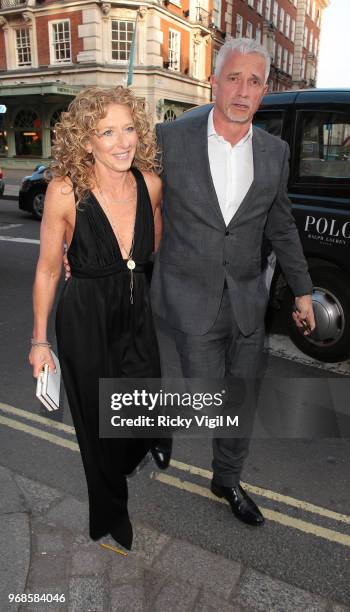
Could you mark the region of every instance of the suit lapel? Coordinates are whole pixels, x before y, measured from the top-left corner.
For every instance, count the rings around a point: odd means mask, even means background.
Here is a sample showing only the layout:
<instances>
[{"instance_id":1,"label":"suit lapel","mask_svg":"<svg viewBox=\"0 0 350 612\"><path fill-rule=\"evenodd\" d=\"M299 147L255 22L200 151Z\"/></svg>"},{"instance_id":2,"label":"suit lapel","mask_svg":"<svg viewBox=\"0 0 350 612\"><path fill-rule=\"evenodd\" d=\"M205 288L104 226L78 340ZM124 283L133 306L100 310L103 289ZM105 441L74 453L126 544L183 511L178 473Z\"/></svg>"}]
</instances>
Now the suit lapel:
<instances>
[{"instance_id":1,"label":"suit lapel","mask_svg":"<svg viewBox=\"0 0 350 612\"><path fill-rule=\"evenodd\" d=\"M209 111L191 121L191 126L186 130L185 139L186 139L185 148L187 152L188 162L188 167L193 170L193 176L197 183L198 187L204 198L211 206L221 224L225 225L212 178L209 161L208 150L208 143L207 128Z\"/></svg>"},{"instance_id":2,"label":"suit lapel","mask_svg":"<svg viewBox=\"0 0 350 612\"><path fill-rule=\"evenodd\" d=\"M264 145L262 136L260 131L253 127L252 145L253 149L253 156L254 176L253 181L247 193L234 216L232 218L227 227L232 227L242 216L247 208L250 206L256 192L256 190L261 183L264 176L265 166L265 156L266 148Z\"/></svg>"}]
</instances>

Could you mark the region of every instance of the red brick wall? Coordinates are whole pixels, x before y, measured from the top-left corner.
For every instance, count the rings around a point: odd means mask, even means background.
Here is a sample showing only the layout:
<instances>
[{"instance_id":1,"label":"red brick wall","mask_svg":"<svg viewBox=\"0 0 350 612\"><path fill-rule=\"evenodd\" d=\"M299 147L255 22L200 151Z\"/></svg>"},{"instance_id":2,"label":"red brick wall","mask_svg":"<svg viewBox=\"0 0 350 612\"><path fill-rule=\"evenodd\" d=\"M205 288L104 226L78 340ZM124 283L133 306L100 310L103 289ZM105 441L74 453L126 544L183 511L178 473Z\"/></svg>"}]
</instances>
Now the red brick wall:
<instances>
[{"instance_id":1,"label":"red brick wall","mask_svg":"<svg viewBox=\"0 0 350 612\"><path fill-rule=\"evenodd\" d=\"M50 65L49 36L49 30L48 23L55 20L68 19L70 20L72 52L72 60L75 64L77 60L77 54L83 50L83 42L81 38L78 38L78 25L82 25L82 11L77 11L73 12L69 12L53 13L49 16L37 16L36 21L38 49L38 57L39 65Z\"/></svg>"},{"instance_id":2,"label":"red brick wall","mask_svg":"<svg viewBox=\"0 0 350 612\"><path fill-rule=\"evenodd\" d=\"M6 59L5 46L4 33L1 29L0 32L0 70L5 70L7 67Z\"/></svg>"}]
</instances>

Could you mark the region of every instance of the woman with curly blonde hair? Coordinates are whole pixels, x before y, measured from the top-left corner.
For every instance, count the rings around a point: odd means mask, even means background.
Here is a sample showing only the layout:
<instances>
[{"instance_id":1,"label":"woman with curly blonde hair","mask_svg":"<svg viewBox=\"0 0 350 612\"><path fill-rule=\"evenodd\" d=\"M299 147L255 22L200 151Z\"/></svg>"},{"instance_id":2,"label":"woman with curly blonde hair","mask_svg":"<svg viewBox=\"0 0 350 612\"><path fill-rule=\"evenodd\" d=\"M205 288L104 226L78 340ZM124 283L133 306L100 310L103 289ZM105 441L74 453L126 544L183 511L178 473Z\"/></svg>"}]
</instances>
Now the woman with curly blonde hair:
<instances>
[{"instance_id":1,"label":"woman with curly blonde hair","mask_svg":"<svg viewBox=\"0 0 350 612\"><path fill-rule=\"evenodd\" d=\"M45 363L54 368L47 335L47 324L61 272L64 241L68 246L67 254L71 275L65 285L58 304L56 319L56 332L59 358L64 382L80 448L87 480L90 512L90 536L95 540L109 534L128 549L132 545L132 527L128 516L126 475L134 470L153 444L151 440L99 438L99 378L136 377L160 377L159 356L149 297L149 273L150 259L159 242L161 230L161 182L157 172L157 152L154 134L142 102L127 88L119 86L112 89L89 88L79 93L56 126L56 136L51 173L53 177L48 186L41 229L41 244L33 292L34 322L32 346L29 358L35 378ZM152 452L157 460L157 445L154 441Z\"/></svg>"}]
</instances>

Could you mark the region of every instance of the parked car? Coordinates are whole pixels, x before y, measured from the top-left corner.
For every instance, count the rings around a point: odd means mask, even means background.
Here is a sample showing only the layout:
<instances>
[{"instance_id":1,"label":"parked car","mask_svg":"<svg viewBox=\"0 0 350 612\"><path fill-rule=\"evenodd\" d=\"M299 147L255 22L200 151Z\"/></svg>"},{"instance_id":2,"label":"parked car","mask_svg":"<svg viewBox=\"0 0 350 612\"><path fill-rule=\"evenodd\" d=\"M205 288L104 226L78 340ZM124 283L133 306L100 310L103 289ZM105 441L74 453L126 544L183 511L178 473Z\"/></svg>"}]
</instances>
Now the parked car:
<instances>
[{"instance_id":1,"label":"parked car","mask_svg":"<svg viewBox=\"0 0 350 612\"><path fill-rule=\"evenodd\" d=\"M271 289L271 304L282 303L286 315L286 325L291 338L299 349L316 359L327 362L340 361L350 356L350 89L312 89L278 92L265 95L261 105L254 118L254 124L287 141L291 151L288 191L292 204L292 208L314 285L313 301L317 324L317 329L309 336L304 336L296 327L290 315L293 299L287 287L280 269L277 264ZM185 112L196 113L195 108Z\"/></svg>"},{"instance_id":2,"label":"parked car","mask_svg":"<svg viewBox=\"0 0 350 612\"><path fill-rule=\"evenodd\" d=\"M0 166L0 197L2 197L4 193L5 183L3 175L3 172Z\"/></svg>"},{"instance_id":3,"label":"parked car","mask_svg":"<svg viewBox=\"0 0 350 612\"><path fill-rule=\"evenodd\" d=\"M313 301L318 328L308 337L303 336L296 327L290 316L290 308L286 308L288 331L295 344L305 353L322 361L329 362L339 361L349 356L350 352L350 90L325 90L314 89L266 94L254 119L254 124L259 126L287 141L291 148L290 175L288 189L296 222L314 286ZM276 268L273 286L278 298L291 307L292 298L283 281L280 269Z\"/></svg>"},{"instance_id":4,"label":"parked car","mask_svg":"<svg viewBox=\"0 0 350 612\"><path fill-rule=\"evenodd\" d=\"M36 219L41 220L43 213L45 195L47 187L47 182L44 176L44 173L46 169L46 165L37 165L32 174L23 178L19 193L19 209L30 212Z\"/></svg>"}]
</instances>

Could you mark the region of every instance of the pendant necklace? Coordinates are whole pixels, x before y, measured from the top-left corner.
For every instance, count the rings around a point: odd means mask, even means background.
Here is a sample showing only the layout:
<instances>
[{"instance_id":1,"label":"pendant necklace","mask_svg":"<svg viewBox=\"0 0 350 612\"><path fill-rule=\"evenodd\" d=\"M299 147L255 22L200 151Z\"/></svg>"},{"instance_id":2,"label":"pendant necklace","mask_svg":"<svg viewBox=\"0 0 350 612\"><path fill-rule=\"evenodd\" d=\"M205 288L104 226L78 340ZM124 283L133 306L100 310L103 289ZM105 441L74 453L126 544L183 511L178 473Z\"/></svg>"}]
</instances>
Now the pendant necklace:
<instances>
[{"instance_id":1,"label":"pendant necklace","mask_svg":"<svg viewBox=\"0 0 350 612\"><path fill-rule=\"evenodd\" d=\"M134 228L131 245L129 252L127 250L120 237L119 233L115 224L112 216L107 202L100 188L99 184L96 183L97 187L100 195L105 205L106 209L107 216L117 238L118 243L120 247L121 253L123 250L127 257L127 261L126 263L127 267L130 271L130 303L133 304L133 290L134 284L133 271L136 267L136 263L133 258L134 243L135 231L136 218L137 208L135 214ZM121 202L126 202L130 201L134 198L134 194L133 196L126 200L115 200Z\"/></svg>"}]
</instances>

